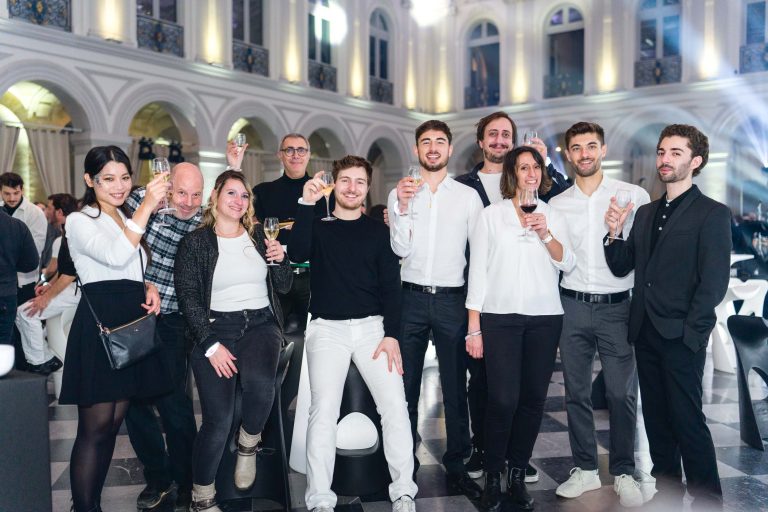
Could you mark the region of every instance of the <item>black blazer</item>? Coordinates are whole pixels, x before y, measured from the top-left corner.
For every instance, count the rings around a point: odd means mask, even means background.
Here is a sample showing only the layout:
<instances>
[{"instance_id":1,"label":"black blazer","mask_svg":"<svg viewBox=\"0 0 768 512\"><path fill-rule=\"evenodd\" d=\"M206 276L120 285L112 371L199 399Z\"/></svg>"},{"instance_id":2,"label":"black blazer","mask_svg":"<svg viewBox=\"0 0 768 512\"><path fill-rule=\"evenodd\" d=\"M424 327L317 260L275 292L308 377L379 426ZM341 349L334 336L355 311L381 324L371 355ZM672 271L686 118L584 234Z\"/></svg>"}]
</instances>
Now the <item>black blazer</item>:
<instances>
[{"instance_id":1,"label":"black blazer","mask_svg":"<svg viewBox=\"0 0 768 512\"><path fill-rule=\"evenodd\" d=\"M187 321L187 338L205 351L217 341L212 334L209 322L213 275L219 255L216 234L211 227L201 227L185 235L179 244L175 260L174 273L175 288L179 303L179 308ZM285 293L291 288L292 274L287 255L279 265L268 267L267 281L270 306L281 331L283 327L282 311L276 292ZM260 255L265 258L266 249L264 233L261 229L255 229L253 238L256 242L255 246ZM239 270L231 269L234 273Z\"/></svg>"},{"instance_id":2,"label":"black blazer","mask_svg":"<svg viewBox=\"0 0 768 512\"><path fill-rule=\"evenodd\" d=\"M608 265L615 276L622 277L635 269L634 284L629 325L629 340L632 344L637 338L646 313L660 334L666 339L679 339L695 352L706 346L716 320L714 309L723 299L728 287L731 249L730 212L726 206L707 197L695 186L681 202L659 236L655 248L651 253L651 240L654 218L662 200L657 200L638 208L631 233L625 242L615 241L604 248Z\"/></svg>"}]
</instances>

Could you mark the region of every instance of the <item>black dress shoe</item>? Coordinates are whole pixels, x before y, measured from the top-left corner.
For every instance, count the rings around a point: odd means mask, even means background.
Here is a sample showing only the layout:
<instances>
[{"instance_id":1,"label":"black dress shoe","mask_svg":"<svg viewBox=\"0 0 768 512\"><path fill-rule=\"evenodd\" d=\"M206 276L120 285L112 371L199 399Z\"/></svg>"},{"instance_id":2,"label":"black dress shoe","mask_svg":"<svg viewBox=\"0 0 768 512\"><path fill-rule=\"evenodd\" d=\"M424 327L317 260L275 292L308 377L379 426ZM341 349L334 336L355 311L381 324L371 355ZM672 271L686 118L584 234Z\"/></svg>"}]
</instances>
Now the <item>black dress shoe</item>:
<instances>
[{"instance_id":1,"label":"black dress shoe","mask_svg":"<svg viewBox=\"0 0 768 512\"><path fill-rule=\"evenodd\" d=\"M534 506L534 501L527 490L525 482L525 468L514 468L510 467L508 470L507 481L507 491L514 506L523 510L533 510Z\"/></svg>"},{"instance_id":2,"label":"black dress shoe","mask_svg":"<svg viewBox=\"0 0 768 512\"><path fill-rule=\"evenodd\" d=\"M137 509L153 509L160 505L175 489L175 486L172 482L169 486L161 485L157 485L153 483L149 483L140 493L137 499Z\"/></svg>"},{"instance_id":3,"label":"black dress shoe","mask_svg":"<svg viewBox=\"0 0 768 512\"><path fill-rule=\"evenodd\" d=\"M466 472L459 474L449 474L447 477L447 481L449 489L454 492L458 492L466 496L471 499L479 499L482 495L482 490L478 484L473 480L469 476Z\"/></svg>"},{"instance_id":4,"label":"black dress shoe","mask_svg":"<svg viewBox=\"0 0 768 512\"><path fill-rule=\"evenodd\" d=\"M465 465L465 469L471 478L476 479L482 477L484 470L484 451L474 446L469 461Z\"/></svg>"},{"instance_id":5,"label":"black dress shoe","mask_svg":"<svg viewBox=\"0 0 768 512\"><path fill-rule=\"evenodd\" d=\"M29 365L27 371L38 374L46 376L60 369L63 365L62 361L58 357L54 356L49 360L44 363L37 365Z\"/></svg>"},{"instance_id":6,"label":"black dress shoe","mask_svg":"<svg viewBox=\"0 0 768 512\"><path fill-rule=\"evenodd\" d=\"M481 503L483 510L490 512L496 512L500 510L501 506L501 499L502 495L501 490L501 472L486 472L485 489L484 487Z\"/></svg>"}]
</instances>

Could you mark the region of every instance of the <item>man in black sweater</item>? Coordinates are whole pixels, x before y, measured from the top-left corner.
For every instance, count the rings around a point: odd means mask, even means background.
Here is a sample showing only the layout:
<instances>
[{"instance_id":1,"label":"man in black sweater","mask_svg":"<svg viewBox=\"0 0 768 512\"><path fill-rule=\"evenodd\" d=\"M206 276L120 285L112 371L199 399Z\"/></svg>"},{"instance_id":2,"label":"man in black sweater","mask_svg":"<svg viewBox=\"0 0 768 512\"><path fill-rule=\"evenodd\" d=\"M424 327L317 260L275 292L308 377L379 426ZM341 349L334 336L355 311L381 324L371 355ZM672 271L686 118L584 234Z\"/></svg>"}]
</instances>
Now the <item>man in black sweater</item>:
<instances>
[{"instance_id":1,"label":"man in black sweater","mask_svg":"<svg viewBox=\"0 0 768 512\"><path fill-rule=\"evenodd\" d=\"M413 467L411 431L402 378L402 362L397 338L400 327L400 285L398 260L390 247L388 230L386 226L362 214L361 208L370 186L372 166L361 157L347 156L333 163L334 191L336 202L333 222L314 218L314 205L322 198L324 186L318 174L305 184L288 248L289 257L295 261L309 261L312 267L310 280L311 298L309 308L312 318L306 332L306 349L312 400L307 437L307 480L306 503L309 510L332 510L336 503L336 496L331 490L336 449L337 424L342 396L350 362L353 361L368 385L382 419L384 449L392 480L388 490L395 511L415 512L414 497L418 489L412 477Z\"/></svg>"},{"instance_id":2,"label":"man in black sweater","mask_svg":"<svg viewBox=\"0 0 768 512\"><path fill-rule=\"evenodd\" d=\"M17 306L17 273L31 272L37 268L39 261L39 254L29 229L22 221L13 218L0 208L0 233L4 233L0 240L0 344L10 344Z\"/></svg>"}]
</instances>

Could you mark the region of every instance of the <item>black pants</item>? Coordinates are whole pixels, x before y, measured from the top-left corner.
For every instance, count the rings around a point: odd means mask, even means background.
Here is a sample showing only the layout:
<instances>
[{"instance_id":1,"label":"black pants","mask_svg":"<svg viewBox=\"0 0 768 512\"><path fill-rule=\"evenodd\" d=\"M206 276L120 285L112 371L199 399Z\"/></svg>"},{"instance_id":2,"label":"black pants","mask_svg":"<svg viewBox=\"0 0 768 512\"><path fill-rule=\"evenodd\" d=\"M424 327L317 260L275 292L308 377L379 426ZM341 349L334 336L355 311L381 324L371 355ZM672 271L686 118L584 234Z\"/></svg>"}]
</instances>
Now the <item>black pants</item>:
<instances>
[{"instance_id":1,"label":"black pants","mask_svg":"<svg viewBox=\"0 0 768 512\"><path fill-rule=\"evenodd\" d=\"M485 451L485 467L488 472L503 472L508 459L510 467L525 468L529 461L540 427L549 384L554 368L557 348L562 325L563 315L530 316L515 314L482 314L481 319L484 355L488 381L488 406L486 418Z\"/></svg>"},{"instance_id":2,"label":"black pants","mask_svg":"<svg viewBox=\"0 0 768 512\"><path fill-rule=\"evenodd\" d=\"M194 443L193 458L193 476L195 484L208 485L214 482L219 464L225 449L228 437L232 429L237 386L242 388L242 426L250 435L262 432L272 407L277 366L282 343L282 336L270 308L224 313L211 312L211 318L215 320L211 325L216 338L238 359L234 362L239 372L231 378L219 377L200 346L194 347L191 357L191 363L197 385L202 413L202 424Z\"/></svg>"},{"instance_id":3,"label":"black pants","mask_svg":"<svg viewBox=\"0 0 768 512\"><path fill-rule=\"evenodd\" d=\"M694 353L679 339L664 339L646 315L635 346L644 420L653 466L652 475L658 479L681 483L681 455L689 493L698 498L721 500L722 494L713 442L702 408L702 380L706 354L706 346Z\"/></svg>"},{"instance_id":4,"label":"black pants","mask_svg":"<svg viewBox=\"0 0 768 512\"><path fill-rule=\"evenodd\" d=\"M308 308L310 296L310 273L304 269L300 269L301 273L295 275L290 289L287 293L278 295L283 313L284 323L287 327L289 320L295 320L298 324L298 332L303 332L306 327Z\"/></svg>"},{"instance_id":5,"label":"black pants","mask_svg":"<svg viewBox=\"0 0 768 512\"><path fill-rule=\"evenodd\" d=\"M448 473L454 475L465 473L463 458L471 449L469 434L466 387L466 364L465 337L467 320L463 293L447 294L430 294L409 290L403 290L400 348L403 361L405 391L415 449L417 444L418 408L425 354L431 330L439 363L446 427L447 447L442 461Z\"/></svg>"},{"instance_id":6,"label":"black pants","mask_svg":"<svg viewBox=\"0 0 768 512\"><path fill-rule=\"evenodd\" d=\"M477 359L467 356L467 363L469 374L467 393L472 435L472 445L479 450L485 450L485 425L488 395L488 389L485 358Z\"/></svg>"},{"instance_id":7,"label":"black pants","mask_svg":"<svg viewBox=\"0 0 768 512\"><path fill-rule=\"evenodd\" d=\"M17 308L17 296L15 295L0 297L0 344L13 344L12 337L14 327Z\"/></svg>"},{"instance_id":8,"label":"black pants","mask_svg":"<svg viewBox=\"0 0 768 512\"><path fill-rule=\"evenodd\" d=\"M13 310L13 316L11 320L12 326L12 341L15 348L15 368L22 370L26 370L28 366L21 342L21 338L20 333L15 325L15 321L16 307ZM35 297L35 283L30 283L18 288L17 293L17 305L21 305Z\"/></svg>"},{"instance_id":9,"label":"black pants","mask_svg":"<svg viewBox=\"0 0 768 512\"><path fill-rule=\"evenodd\" d=\"M147 484L153 484L159 488L166 488L174 480L182 490L190 490L192 485L192 450L197 429L195 421L192 400L186 392L188 365L188 353L184 334L185 320L180 313L161 314L157 322L157 331L163 343L163 354L172 373L173 391L150 401L132 401L127 413L125 421L131 443L144 468L144 476ZM166 437L165 442L155 411L156 407Z\"/></svg>"}]
</instances>

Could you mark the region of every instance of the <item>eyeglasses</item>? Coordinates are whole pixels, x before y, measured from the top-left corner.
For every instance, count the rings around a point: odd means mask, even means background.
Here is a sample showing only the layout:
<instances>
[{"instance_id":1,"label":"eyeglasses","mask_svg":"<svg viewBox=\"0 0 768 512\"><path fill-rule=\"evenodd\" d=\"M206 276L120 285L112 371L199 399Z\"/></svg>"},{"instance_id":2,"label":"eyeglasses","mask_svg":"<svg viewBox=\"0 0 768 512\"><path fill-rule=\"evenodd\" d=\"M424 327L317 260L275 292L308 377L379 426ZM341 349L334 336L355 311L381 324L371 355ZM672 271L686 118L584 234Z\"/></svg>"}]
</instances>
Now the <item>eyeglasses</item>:
<instances>
[{"instance_id":1,"label":"eyeglasses","mask_svg":"<svg viewBox=\"0 0 768 512\"><path fill-rule=\"evenodd\" d=\"M279 150L284 153L288 156L293 156L294 154L298 154L298 156L305 156L309 151L307 148L303 147L293 148L295 147L286 147L288 148L283 148Z\"/></svg>"}]
</instances>

